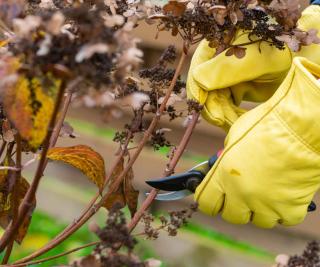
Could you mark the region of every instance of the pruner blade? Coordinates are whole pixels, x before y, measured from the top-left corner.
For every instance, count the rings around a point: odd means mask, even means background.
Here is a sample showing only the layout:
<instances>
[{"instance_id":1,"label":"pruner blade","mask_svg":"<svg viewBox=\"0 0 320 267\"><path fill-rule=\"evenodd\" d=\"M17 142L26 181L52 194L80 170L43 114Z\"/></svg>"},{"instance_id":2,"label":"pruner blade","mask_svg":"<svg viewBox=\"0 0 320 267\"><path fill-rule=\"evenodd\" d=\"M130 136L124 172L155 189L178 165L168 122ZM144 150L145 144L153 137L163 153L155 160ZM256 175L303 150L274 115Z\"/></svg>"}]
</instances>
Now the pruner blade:
<instances>
[{"instance_id":1,"label":"pruner blade","mask_svg":"<svg viewBox=\"0 0 320 267\"><path fill-rule=\"evenodd\" d=\"M152 180L146 181L147 184L157 189L167 191L171 191L173 192L162 193L157 195L155 199L163 201L169 201L181 199L195 192L197 186L200 184L215 162L219 156L216 155L208 160L197 165L187 172L170 176L163 178Z\"/></svg>"},{"instance_id":2,"label":"pruner blade","mask_svg":"<svg viewBox=\"0 0 320 267\"><path fill-rule=\"evenodd\" d=\"M188 196L192 194L192 192L186 189L185 190L177 191L170 192L157 194L157 197L156 195L155 200L164 201L172 201L179 200ZM150 193L146 193L147 197Z\"/></svg>"},{"instance_id":3,"label":"pruner blade","mask_svg":"<svg viewBox=\"0 0 320 267\"><path fill-rule=\"evenodd\" d=\"M155 188L160 190L171 191L178 191L182 190L187 189L189 180L192 179L197 179L201 181L204 178L205 174L204 174L199 171L191 170L191 171L184 173L178 174L159 179L146 181L147 184Z\"/></svg>"}]
</instances>

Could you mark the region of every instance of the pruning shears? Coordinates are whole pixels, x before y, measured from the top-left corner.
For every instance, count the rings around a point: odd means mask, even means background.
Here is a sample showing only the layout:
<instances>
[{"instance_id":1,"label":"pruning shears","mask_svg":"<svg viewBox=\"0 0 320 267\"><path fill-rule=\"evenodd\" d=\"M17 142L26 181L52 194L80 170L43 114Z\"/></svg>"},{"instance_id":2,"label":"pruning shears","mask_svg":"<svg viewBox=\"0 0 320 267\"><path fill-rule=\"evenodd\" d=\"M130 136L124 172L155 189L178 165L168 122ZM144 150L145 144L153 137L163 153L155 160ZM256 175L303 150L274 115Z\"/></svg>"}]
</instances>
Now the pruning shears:
<instances>
[{"instance_id":1,"label":"pruning shears","mask_svg":"<svg viewBox=\"0 0 320 267\"><path fill-rule=\"evenodd\" d=\"M152 180L145 181L147 184L154 188L168 192L164 193L160 193L156 196L155 200L166 201L172 201L181 199L186 197L194 193L196 189L205 177L206 175L213 166L222 152L221 149L217 154L213 156L208 160L201 163L195 166L188 171L187 172L174 175L163 178ZM316 211L316 205L312 200L308 207L308 212Z\"/></svg>"},{"instance_id":2,"label":"pruning shears","mask_svg":"<svg viewBox=\"0 0 320 267\"><path fill-rule=\"evenodd\" d=\"M202 181L206 175L215 163L222 151L220 151L208 160L201 163L195 166L188 171L187 172L174 175L163 178L151 180L145 182L152 187L161 190L170 191L166 193L161 193L156 196L155 200L165 201L169 201L178 200L183 198L194 193L197 187Z\"/></svg>"}]
</instances>

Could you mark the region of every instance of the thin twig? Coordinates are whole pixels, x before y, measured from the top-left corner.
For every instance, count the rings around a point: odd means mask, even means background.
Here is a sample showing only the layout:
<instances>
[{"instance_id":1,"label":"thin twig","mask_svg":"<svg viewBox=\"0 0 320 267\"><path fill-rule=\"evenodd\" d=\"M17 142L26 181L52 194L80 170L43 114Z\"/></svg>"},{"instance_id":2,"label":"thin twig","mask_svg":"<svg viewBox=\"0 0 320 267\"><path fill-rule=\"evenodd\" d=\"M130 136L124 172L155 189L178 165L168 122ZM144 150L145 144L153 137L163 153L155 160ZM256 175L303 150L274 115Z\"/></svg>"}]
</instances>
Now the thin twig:
<instances>
[{"instance_id":1,"label":"thin twig","mask_svg":"<svg viewBox=\"0 0 320 267\"><path fill-rule=\"evenodd\" d=\"M168 176L172 174L187 145L190 139L194 129L198 121L199 117L200 114L194 111L192 115L192 118L175 152L173 157L170 161L165 171L164 172L163 176ZM157 196L158 190L154 189L153 189L148 196L144 201L139 209L135 214L128 226L129 230L132 231L138 223L147 209L148 209L155 198Z\"/></svg>"},{"instance_id":2,"label":"thin twig","mask_svg":"<svg viewBox=\"0 0 320 267\"><path fill-rule=\"evenodd\" d=\"M58 120L54 128L50 141L50 148L54 147L57 141L62 127L72 98L72 94L71 92L67 92L64 99L62 108L60 112Z\"/></svg>"},{"instance_id":3,"label":"thin twig","mask_svg":"<svg viewBox=\"0 0 320 267\"><path fill-rule=\"evenodd\" d=\"M43 143L41 157L33 180L19 208L18 218L15 223L11 222L2 236L0 240L0 251L3 251L4 249L10 242L24 220L32 205L32 203L39 185L47 159L47 153L50 146L50 142L56 120L60 107L63 98L65 87L65 82L62 82L61 86L60 86L53 112L49 123L47 133Z\"/></svg>"},{"instance_id":4,"label":"thin twig","mask_svg":"<svg viewBox=\"0 0 320 267\"><path fill-rule=\"evenodd\" d=\"M110 196L113 192L117 190L123 179L128 172L129 171L140 154L143 148L149 139L157 125L160 120L162 113L165 111L167 102L169 99L180 74L185 62L187 55L185 52L182 52L180 59L173 78L167 91L163 101L160 106L158 111L151 122L147 130L145 131L143 136L126 167L110 186L109 191L105 194L103 196L97 204L96 204L85 213L80 215L80 216L70 228L68 225L68 231L63 234L59 234L58 237L51 241L46 245L30 255L16 262L17 263L22 263L32 259L39 256L55 247L61 243L65 240L76 231L83 225L94 215ZM189 47L189 43L184 43L182 47ZM112 173L113 169L109 171Z\"/></svg>"},{"instance_id":5,"label":"thin twig","mask_svg":"<svg viewBox=\"0 0 320 267\"><path fill-rule=\"evenodd\" d=\"M64 235L69 235L69 232L72 231L76 224L78 224L90 210L94 209L95 202L96 202L100 195L100 192L97 192L95 196L93 198L89 203L80 216L69 225L59 234L47 244L43 247L40 250L36 251L28 256L17 261L14 263L23 263L31 260L41 255L50 250L62 242L62 241L58 243L61 237L66 236ZM133 136L132 132L129 132L126 139L125 143L121 146L120 150L117 154L117 157L106 176L104 183L104 187L107 184L114 170L124 155L125 155L127 146L128 146Z\"/></svg>"},{"instance_id":6,"label":"thin twig","mask_svg":"<svg viewBox=\"0 0 320 267\"><path fill-rule=\"evenodd\" d=\"M116 160L113 163L109 171L106 176L104 183L104 187L107 185L111 177L113 171L117 166L126 153L127 146L128 146L133 136L132 132L129 132L125 142L123 146L121 146L120 151L117 156ZM58 238L66 234L73 228L75 224L76 224L81 220L82 220L85 215L86 214L92 209L94 209L94 205L97 200L101 194L99 193L101 192L97 192L93 199L91 200L85 209L80 217L70 225L61 233L55 238Z\"/></svg>"},{"instance_id":7,"label":"thin twig","mask_svg":"<svg viewBox=\"0 0 320 267\"><path fill-rule=\"evenodd\" d=\"M60 131L62 127L72 98L72 93L68 92L65 97L62 109L56 124L55 125L53 132L50 139L50 148L55 146L56 143L58 139ZM15 170L21 174L21 169L31 164L36 161L37 157L36 157L26 162L22 167L21 164L21 158L19 168L15 167L10 167L11 170ZM13 241L12 241L10 245L9 244L6 253L10 250L12 249ZM43 167L43 172L46 167L48 161L46 158L46 161ZM7 260L5 256L3 263L7 263L8 259ZM7 167L0 167L0 169L10 169Z\"/></svg>"},{"instance_id":8,"label":"thin twig","mask_svg":"<svg viewBox=\"0 0 320 267\"><path fill-rule=\"evenodd\" d=\"M6 251L1 265L6 265L8 262L11 255L14 243L14 240L10 242L6 248Z\"/></svg>"},{"instance_id":9,"label":"thin twig","mask_svg":"<svg viewBox=\"0 0 320 267\"><path fill-rule=\"evenodd\" d=\"M31 261L23 263L14 264L10 265L6 265L6 266L17 267L21 267L25 266L38 264L50 261L70 254L85 248L93 246L98 245L102 242L100 241L95 241L81 246L59 254L45 258L34 261Z\"/></svg>"},{"instance_id":10,"label":"thin twig","mask_svg":"<svg viewBox=\"0 0 320 267\"><path fill-rule=\"evenodd\" d=\"M17 133L15 137L16 145L16 161L15 165L17 169L18 170L14 172L13 179L13 198L12 196L13 202L13 213L12 224L16 223L18 216L20 189L21 174L22 156L22 143L21 136ZM7 247L5 255L2 261L2 264L7 264L9 260L12 250L13 247L16 234L14 234L8 246Z\"/></svg>"}]
</instances>

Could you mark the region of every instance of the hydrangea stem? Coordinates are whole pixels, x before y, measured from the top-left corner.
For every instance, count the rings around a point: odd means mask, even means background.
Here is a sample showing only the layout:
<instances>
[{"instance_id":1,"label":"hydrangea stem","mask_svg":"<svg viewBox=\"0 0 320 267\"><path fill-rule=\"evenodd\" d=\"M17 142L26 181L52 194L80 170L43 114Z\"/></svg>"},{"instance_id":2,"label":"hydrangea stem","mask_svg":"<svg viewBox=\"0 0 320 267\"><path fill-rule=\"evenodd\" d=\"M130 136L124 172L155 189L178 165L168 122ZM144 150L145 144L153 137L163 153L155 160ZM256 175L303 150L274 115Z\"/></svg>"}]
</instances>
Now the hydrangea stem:
<instances>
[{"instance_id":1,"label":"hydrangea stem","mask_svg":"<svg viewBox=\"0 0 320 267\"><path fill-rule=\"evenodd\" d=\"M31 204L34 198L40 182L45 165L47 161L47 153L50 146L50 142L58 114L63 97L65 89L65 83L63 82L59 89L55 105L48 127L47 133L43 143L43 146L39 163L33 180L30 187L27 192L19 208L18 214L17 218L15 222L12 221L6 229L0 240L0 251L3 251L5 248L11 241L27 215L30 210Z\"/></svg>"},{"instance_id":2,"label":"hydrangea stem","mask_svg":"<svg viewBox=\"0 0 320 267\"><path fill-rule=\"evenodd\" d=\"M199 113L198 113L194 111L192 115L192 119L188 125L186 130L174 154L174 155L168 164L166 169L164 172L163 176L168 176L172 174L184 151L190 139L194 129L198 121L199 117ZM140 208L135 214L128 226L131 232L132 231L138 223L142 217L144 213L150 206L157 195L158 191L159 190L153 189L152 190L146 199L145 199Z\"/></svg>"},{"instance_id":3,"label":"hydrangea stem","mask_svg":"<svg viewBox=\"0 0 320 267\"><path fill-rule=\"evenodd\" d=\"M173 78L167 91L163 101L160 106L158 111L152 120L148 128L145 132L134 153L131 155L130 160L125 168L119 176L115 179L114 183L110 185L109 191L91 208L80 215L78 219L76 219L72 226L68 226L68 231L64 231L64 233L59 234L56 238L52 240L42 248L28 256L14 263L22 263L27 262L41 255L54 248L65 240L76 231L83 225L103 206L105 202L114 191L119 187L123 180L125 176L132 167L147 142L158 124L162 115L166 108L167 103L169 99L181 72L187 57L187 49L183 49L185 50L181 54L181 56ZM184 43L182 47L189 47L189 43ZM109 173L114 172L111 169Z\"/></svg>"},{"instance_id":4,"label":"hydrangea stem","mask_svg":"<svg viewBox=\"0 0 320 267\"><path fill-rule=\"evenodd\" d=\"M17 171L14 171L14 177L13 175L14 180L13 182L14 186L13 191L13 201L14 199L13 207L14 211L12 221L14 224L16 221L18 216L19 198L20 183L21 179L22 153L22 149L21 138L19 134L16 134L15 138L16 144L16 161L15 166L17 169ZM13 235L12 239L8 245L6 251L6 252L2 261L2 264L7 264L9 260L12 250L14 244L14 240L16 235Z\"/></svg>"}]
</instances>

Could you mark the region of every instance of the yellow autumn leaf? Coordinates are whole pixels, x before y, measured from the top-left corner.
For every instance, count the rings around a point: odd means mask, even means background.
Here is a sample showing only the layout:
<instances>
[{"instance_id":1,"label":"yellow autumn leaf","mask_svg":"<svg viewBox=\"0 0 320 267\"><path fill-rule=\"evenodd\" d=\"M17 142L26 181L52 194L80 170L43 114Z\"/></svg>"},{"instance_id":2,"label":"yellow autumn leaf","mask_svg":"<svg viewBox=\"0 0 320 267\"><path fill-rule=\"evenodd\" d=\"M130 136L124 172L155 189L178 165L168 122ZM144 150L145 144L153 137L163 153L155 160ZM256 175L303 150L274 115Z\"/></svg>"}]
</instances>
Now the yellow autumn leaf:
<instances>
[{"instance_id":1,"label":"yellow autumn leaf","mask_svg":"<svg viewBox=\"0 0 320 267\"><path fill-rule=\"evenodd\" d=\"M23 139L29 143L30 147L36 150L42 143L46 135L48 127L54 107L56 96L62 81L56 78L50 73L43 75L43 77L28 77L23 74L18 74L19 67L19 63L17 59L13 58L6 61L8 74L14 74L18 75L16 82L10 84L3 92L3 105L9 119L18 131Z\"/></svg>"},{"instance_id":2,"label":"yellow autumn leaf","mask_svg":"<svg viewBox=\"0 0 320 267\"><path fill-rule=\"evenodd\" d=\"M104 161L101 155L89 147L85 145L76 145L78 146L66 147L56 147L49 149L47 157L52 160L59 161L69 164L78 169L86 175L91 181L97 185L100 191L102 192L105 178L105 166Z\"/></svg>"}]
</instances>

